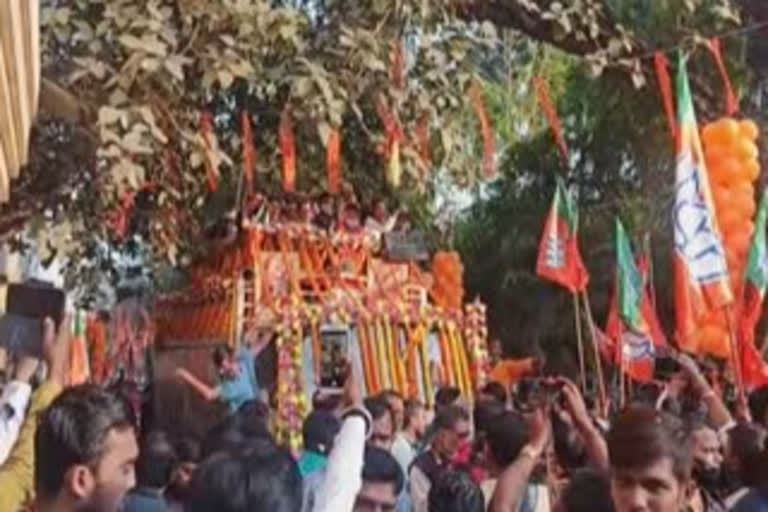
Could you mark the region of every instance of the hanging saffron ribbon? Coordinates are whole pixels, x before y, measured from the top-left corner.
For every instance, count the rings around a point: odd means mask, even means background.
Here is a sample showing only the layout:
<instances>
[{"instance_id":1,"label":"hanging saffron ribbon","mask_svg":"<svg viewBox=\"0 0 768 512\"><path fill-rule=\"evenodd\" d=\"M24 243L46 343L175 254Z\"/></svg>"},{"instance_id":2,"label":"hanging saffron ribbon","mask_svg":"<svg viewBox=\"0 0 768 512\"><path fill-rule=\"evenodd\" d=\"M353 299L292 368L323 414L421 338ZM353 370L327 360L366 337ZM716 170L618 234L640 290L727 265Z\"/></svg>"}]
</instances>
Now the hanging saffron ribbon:
<instances>
[{"instance_id":1,"label":"hanging saffron ribbon","mask_svg":"<svg viewBox=\"0 0 768 512\"><path fill-rule=\"evenodd\" d=\"M388 167L388 180L393 188L399 188L401 184L402 170L400 159L400 140L395 138L390 155Z\"/></svg>"},{"instance_id":2,"label":"hanging saffron ribbon","mask_svg":"<svg viewBox=\"0 0 768 512\"><path fill-rule=\"evenodd\" d=\"M392 59L392 65L391 74L393 86L397 89L401 89L404 87L405 69L404 54L402 42L403 41L397 40L394 44Z\"/></svg>"},{"instance_id":3,"label":"hanging saffron ribbon","mask_svg":"<svg viewBox=\"0 0 768 512\"><path fill-rule=\"evenodd\" d=\"M218 170L214 164L213 151L213 120L211 114L207 112L202 112L200 118L201 132L204 145L204 159L209 189L212 193L218 189L218 181L219 177Z\"/></svg>"},{"instance_id":4,"label":"hanging saffron ribbon","mask_svg":"<svg viewBox=\"0 0 768 512\"><path fill-rule=\"evenodd\" d=\"M243 168L246 185L246 197L248 197L253 193L255 157L255 153L249 113L245 111L241 115L241 135L243 146Z\"/></svg>"},{"instance_id":5,"label":"hanging saffron ribbon","mask_svg":"<svg viewBox=\"0 0 768 512\"><path fill-rule=\"evenodd\" d=\"M111 224L117 240L120 241L124 239L128 232L132 218L135 205L135 201L136 195L143 192L152 191L154 187L148 183L136 190L127 191L123 196L119 206L112 216Z\"/></svg>"},{"instance_id":6,"label":"hanging saffron ribbon","mask_svg":"<svg viewBox=\"0 0 768 512\"><path fill-rule=\"evenodd\" d=\"M713 38L709 40L707 45L715 60L719 72L723 81L724 87L724 93L726 108L726 114L731 116L739 111L738 101L734 93L732 86L722 54L720 38Z\"/></svg>"},{"instance_id":7,"label":"hanging saffron ribbon","mask_svg":"<svg viewBox=\"0 0 768 512\"><path fill-rule=\"evenodd\" d=\"M565 140L561 123L556 110L552 102L548 84L541 75L535 78L535 87L539 103L549 123L555 139L564 161L567 168L569 164L568 149Z\"/></svg>"},{"instance_id":8,"label":"hanging saffron ribbon","mask_svg":"<svg viewBox=\"0 0 768 512\"><path fill-rule=\"evenodd\" d=\"M676 147L678 138L678 130L675 112L671 78L669 74L669 62L663 52L655 52L654 59L655 68L668 124L669 129Z\"/></svg>"},{"instance_id":9,"label":"hanging saffron ribbon","mask_svg":"<svg viewBox=\"0 0 768 512\"><path fill-rule=\"evenodd\" d=\"M281 120L279 130L279 136L282 155L282 182L284 192L289 193L295 192L296 186L296 154L295 139L293 129L293 123L290 112L290 108L286 107L281 116Z\"/></svg>"},{"instance_id":10,"label":"hanging saffron ribbon","mask_svg":"<svg viewBox=\"0 0 768 512\"><path fill-rule=\"evenodd\" d=\"M328 183L328 190L331 195L336 195L340 192L341 184L340 154L341 150L341 137L339 131L335 128L330 131L328 136L327 147L327 161Z\"/></svg>"},{"instance_id":11,"label":"hanging saffron ribbon","mask_svg":"<svg viewBox=\"0 0 768 512\"><path fill-rule=\"evenodd\" d=\"M490 179L494 178L496 174L495 159L495 141L490 119L484 103L481 91L477 84L473 84L470 88L469 92L470 98L476 114L480 123L484 144L483 172L485 179Z\"/></svg>"},{"instance_id":12,"label":"hanging saffron ribbon","mask_svg":"<svg viewBox=\"0 0 768 512\"><path fill-rule=\"evenodd\" d=\"M400 159L400 144L403 138L402 129L398 120L388 107L386 101L382 95L377 103L377 112L384 126L386 136L384 144L379 150L387 159L387 177L389 182L394 188L398 188L401 182L402 170Z\"/></svg>"}]
</instances>

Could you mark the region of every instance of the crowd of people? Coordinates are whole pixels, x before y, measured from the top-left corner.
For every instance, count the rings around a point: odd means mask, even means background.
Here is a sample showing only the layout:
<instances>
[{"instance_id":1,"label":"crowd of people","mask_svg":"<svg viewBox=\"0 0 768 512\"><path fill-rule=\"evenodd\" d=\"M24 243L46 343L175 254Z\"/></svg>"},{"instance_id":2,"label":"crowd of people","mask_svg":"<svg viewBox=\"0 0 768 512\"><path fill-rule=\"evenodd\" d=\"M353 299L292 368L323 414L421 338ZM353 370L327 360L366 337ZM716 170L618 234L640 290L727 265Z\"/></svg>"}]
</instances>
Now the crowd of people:
<instances>
[{"instance_id":1,"label":"crowd of people","mask_svg":"<svg viewBox=\"0 0 768 512\"><path fill-rule=\"evenodd\" d=\"M691 357L679 356L680 370L655 395L639 389L623 408L612 408L586 397L570 379L555 376L530 378L510 388L493 381L482 388L471 403L454 388L438 389L434 408L391 391L363 398L351 371L340 393L318 392L303 426L303 452L294 455L274 439L270 407L263 401L252 366L259 346L238 352L219 350L213 356L221 379L217 386L207 386L182 370L178 376L206 398L228 404L229 415L202 438L175 438L149 424L139 424L133 407L116 392L90 384L66 387L69 337L46 322L43 348L44 376L38 369L40 361L26 356L12 365L0 398L0 511L199 512L547 512L700 512L768 510L768 452L765 445L768 422L768 389L755 390L731 410Z\"/></svg>"},{"instance_id":2,"label":"crowd of people","mask_svg":"<svg viewBox=\"0 0 768 512\"><path fill-rule=\"evenodd\" d=\"M326 194L313 198L298 195L276 200L272 200L262 195L256 195L250 199L245 209L246 213L244 223L252 226L275 227L298 226L328 233L339 232L353 234L369 233L379 235L393 231L408 232L412 227L408 216L402 208L390 214L386 201L378 200L368 205L362 205L353 192L350 190L337 197Z\"/></svg>"}]
</instances>

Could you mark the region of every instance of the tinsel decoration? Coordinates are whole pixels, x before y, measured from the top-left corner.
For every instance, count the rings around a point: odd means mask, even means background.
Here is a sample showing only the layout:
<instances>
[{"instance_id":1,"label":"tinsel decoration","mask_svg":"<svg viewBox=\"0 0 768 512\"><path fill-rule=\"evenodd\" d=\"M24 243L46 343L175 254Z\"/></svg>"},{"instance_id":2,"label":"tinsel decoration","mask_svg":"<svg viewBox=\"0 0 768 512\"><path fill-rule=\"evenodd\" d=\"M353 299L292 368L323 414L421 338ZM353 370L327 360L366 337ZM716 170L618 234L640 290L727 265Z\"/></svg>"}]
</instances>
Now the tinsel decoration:
<instances>
[{"instance_id":1,"label":"tinsel decoration","mask_svg":"<svg viewBox=\"0 0 768 512\"><path fill-rule=\"evenodd\" d=\"M392 64L391 77L394 88L400 90L404 88L405 74L405 56L401 39L394 42L392 58Z\"/></svg>"},{"instance_id":2,"label":"tinsel decoration","mask_svg":"<svg viewBox=\"0 0 768 512\"><path fill-rule=\"evenodd\" d=\"M246 196L250 196L254 191L255 148L254 148L252 131L249 112L245 111L241 113L241 135L243 147L243 166L246 188Z\"/></svg>"},{"instance_id":3,"label":"tinsel decoration","mask_svg":"<svg viewBox=\"0 0 768 512\"><path fill-rule=\"evenodd\" d=\"M279 129L279 137L282 154L282 179L283 191L287 193L294 193L296 190L296 150L293 121L291 115L290 107L286 106L282 113Z\"/></svg>"},{"instance_id":4,"label":"tinsel decoration","mask_svg":"<svg viewBox=\"0 0 768 512\"><path fill-rule=\"evenodd\" d=\"M675 148L677 147L678 130L672 90L672 83L669 71L669 63L663 51L654 53L654 63L661 94L667 119L668 126L674 142Z\"/></svg>"},{"instance_id":5,"label":"tinsel decoration","mask_svg":"<svg viewBox=\"0 0 768 512\"><path fill-rule=\"evenodd\" d=\"M540 75L535 78L535 87L539 103L549 123L557 145L561 153L565 166L568 167L569 163L569 158L567 145L564 136L562 125L552 101L547 82Z\"/></svg>"},{"instance_id":6,"label":"tinsel decoration","mask_svg":"<svg viewBox=\"0 0 768 512\"><path fill-rule=\"evenodd\" d=\"M722 54L721 43L720 38L713 38L708 41L707 46L714 58L724 86L724 97L726 108L726 115L732 116L739 110L738 101L734 92L732 86Z\"/></svg>"},{"instance_id":7,"label":"tinsel decoration","mask_svg":"<svg viewBox=\"0 0 768 512\"><path fill-rule=\"evenodd\" d=\"M340 160L341 146L341 137L339 131L334 128L329 132L327 144L327 161L328 183L328 190L330 194L335 195L339 194L341 186L341 164Z\"/></svg>"},{"instance_id":8,"label":"tinsel decoration","mask_svg":"<svg viewBox=\"0 0 768 512\"><path fill-rule=\"evenodd\" d=\"M480 124L484 147L483 164L483 174L485 179L489 180L496 177L495 155L495 139L490 118L485 105L480 87L474 82L470 88L469 93L470 99Z\"/></svg>"},{"instance_id":9,"label":"tinsel decoration","mask_svg":"<svg viewBox=\"0 0 768 512\"><path fill-rule=\"evenodd\" d=\"M214 155L215 139L215 135L213 131L213 119L210 113L204 111L200 116L200 121L201 133L204 146L204 161L209 190L210 192L214 192L218 190L219 180L219 172L215 163L217 160Z\"/></svg>"},{"instance_id":10,"label":"tinsel decoration","mask_svg":"<svg viewBox=\"0 0 768 512\"><path fill-rule=\"evenodd\" d=\"M385 97L381 95L377 104L377 112L385 129L385 141L383 146L380 150L387 160L387 179L390 185L394 188L399 188L401 182L402 170L400 159L400 146L403 136L401 125L395 114L391 110L387 104Z\"/></svg>"}]
</instances>

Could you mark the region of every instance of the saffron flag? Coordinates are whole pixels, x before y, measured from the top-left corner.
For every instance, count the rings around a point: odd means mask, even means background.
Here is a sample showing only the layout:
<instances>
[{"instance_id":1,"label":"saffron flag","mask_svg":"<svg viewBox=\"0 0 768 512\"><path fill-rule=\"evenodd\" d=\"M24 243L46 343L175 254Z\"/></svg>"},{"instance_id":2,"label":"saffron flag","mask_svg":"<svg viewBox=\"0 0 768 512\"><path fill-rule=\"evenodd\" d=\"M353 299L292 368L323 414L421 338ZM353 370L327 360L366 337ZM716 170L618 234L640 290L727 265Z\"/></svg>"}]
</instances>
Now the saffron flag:
<instances>
[{"instance_id":1,"label":"saffron flag","mask_svg":"<svg viewBox=\"0 0 768 512\"><path fill-rule=\"evenodd\" d=\"M558 179L554 198L545 225L540 244L536 270L539 276L559 284L569 289L573 293L585 290L589 280L589 276L585 267L578 248L578 213L576 205L566 189L562 181Z\"/></svg>"},{"instance_id":2,"label":"saffron flag","mask_svg":"<svg viewBox=\"0 0 768 512\"><path fill-rule=\"evenodd\" d=\"M746 271L744 296L739 327L742 371L744 383L747 389L752 389L768 383L768 369L760 353L755 346L754 333L761 314L763 301L768 285L768 251L766 245L766 226L768 219L768 193L764 190L760 203L755 224L755 228Z\"/></svg>"},{"instance_id":3,"label":"saffron flag","mask_svg":"<svg viewBox=\"0 0 768 512\"><path fill-rule=\"evenodd\" d=\"M676 333L678 343L681 349L691 352L698 351L692 336L697 328L698 319L709 310L721 308L731 303L733 298L728 275L727 263L721 236L714 213L714 206L704 157L698 131L684 59L681 54L677 78L679 143L676 167L675 191L676 195L673 214L675 253L674 264L675 280Z\"/></svg>"},{"instance_id":4,"label":"saffron flag","mask_svg":"<svg viewBox=\"0 0 768 512\"><path fill-rule=\"evenodd\" d=\"M616 280L616 287L606 328L606 333L613 342L613 352L617 364L621 362L616 345L621 345L626 373L636 380L642 382L649 382L653 377L656 350L668 344L653 306L648 288L647 265L643 259L635 263L630 241L621 222L617 218L616 227L617 273Z\"/></svg>"}]
</instances>

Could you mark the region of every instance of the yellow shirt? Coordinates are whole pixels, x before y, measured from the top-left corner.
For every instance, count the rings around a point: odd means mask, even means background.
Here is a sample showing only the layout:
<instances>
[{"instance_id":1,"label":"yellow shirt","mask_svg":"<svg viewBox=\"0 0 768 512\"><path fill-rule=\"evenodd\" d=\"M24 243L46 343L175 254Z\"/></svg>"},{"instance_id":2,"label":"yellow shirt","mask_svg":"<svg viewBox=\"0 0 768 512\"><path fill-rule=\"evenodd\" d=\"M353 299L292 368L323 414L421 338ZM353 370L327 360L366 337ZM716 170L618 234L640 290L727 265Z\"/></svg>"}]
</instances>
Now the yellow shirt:
<instances>
[{"instance_id":1,"label":"yellow shirt","mask_svg":"<svg viewBox=\"0 0 768 512\"><path fill-rule=\"evenodd\" d=\"M5 463L0 468L0 512L16 512L28 501L33 497L34 489L34 441L39 415L45 410L61 391L60 386L46 381L32 396L31 403L17 441Z\"/></svg>"}]
</instances>

